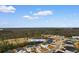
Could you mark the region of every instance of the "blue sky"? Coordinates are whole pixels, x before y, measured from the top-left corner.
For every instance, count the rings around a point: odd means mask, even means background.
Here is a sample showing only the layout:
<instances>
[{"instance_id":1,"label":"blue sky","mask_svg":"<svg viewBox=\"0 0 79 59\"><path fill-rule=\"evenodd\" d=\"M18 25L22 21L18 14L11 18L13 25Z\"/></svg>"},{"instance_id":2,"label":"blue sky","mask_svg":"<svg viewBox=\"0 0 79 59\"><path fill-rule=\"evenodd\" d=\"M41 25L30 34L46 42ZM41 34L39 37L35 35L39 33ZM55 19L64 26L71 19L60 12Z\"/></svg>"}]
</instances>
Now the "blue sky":
<instances>
[{"instance_id":1,"label":"blue sky","mask_svg":"<svg viewBox=\"0 0 79 59\"><path fill-rule=\"evenodd\" d=\"M20 27L27 27L25 28L30 27L79 27L79 6L75 5L70 6L68 5L63 6L65 5L14 5L2 6L1 4L0 9L0 28L5 28Z\"/></svg>"}]
</instances>

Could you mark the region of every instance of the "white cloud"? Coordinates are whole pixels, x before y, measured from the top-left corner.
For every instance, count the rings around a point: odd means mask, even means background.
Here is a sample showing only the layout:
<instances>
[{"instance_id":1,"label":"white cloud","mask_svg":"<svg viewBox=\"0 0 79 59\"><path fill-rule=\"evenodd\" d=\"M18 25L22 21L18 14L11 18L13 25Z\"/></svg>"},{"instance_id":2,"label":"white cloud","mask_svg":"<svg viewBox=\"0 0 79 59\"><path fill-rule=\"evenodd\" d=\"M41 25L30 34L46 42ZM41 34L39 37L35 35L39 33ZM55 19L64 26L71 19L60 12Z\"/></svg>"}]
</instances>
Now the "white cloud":
<instances>
[{"instance_id":1,"label":"white cloud","mask_svg":"<svg viewBox=\"0 0 79 59\"><path fill-rule=\"evenodd\" d=\"M32 20L33 19L38 19L38 17L34 16L25 15L24 17L23 15L23 18Z\"/></svg>"},{"instance_id":2,"label":"white cloud","mask_svg":"<svg viewBox=\"0 0 79 59\"><path fill-rule=\"evenodd\" d=\"M27 15L23 16L23 18L31 20L38 19L42 16L48 16L53 14L53 11L49 10L45 10L43 11L39 11L35 13L34 14L31 10L29 13L33 16Z\"/></svg>"},{"instance_id":3,"label":"white cloud","mask_svg":"<svg viewBox=\"0 0 79 59\"><path fill-rule=\"evenodd\" d=\"M52 15L53 13L54 12L50 10L47 10L43 11L38 11L38 12L33 14L33 15L44 16Z\"/></svg>"},{"instance_id":4,"label":"white cloud","mask_svg":"<svg viewBox=\"0 0 79 59\"><path fill-rule=\"evenodd\" d=\"M12 6L0 6L0 12L7 13L13 13L17 10Z\"/></svg>"}]
</instances>

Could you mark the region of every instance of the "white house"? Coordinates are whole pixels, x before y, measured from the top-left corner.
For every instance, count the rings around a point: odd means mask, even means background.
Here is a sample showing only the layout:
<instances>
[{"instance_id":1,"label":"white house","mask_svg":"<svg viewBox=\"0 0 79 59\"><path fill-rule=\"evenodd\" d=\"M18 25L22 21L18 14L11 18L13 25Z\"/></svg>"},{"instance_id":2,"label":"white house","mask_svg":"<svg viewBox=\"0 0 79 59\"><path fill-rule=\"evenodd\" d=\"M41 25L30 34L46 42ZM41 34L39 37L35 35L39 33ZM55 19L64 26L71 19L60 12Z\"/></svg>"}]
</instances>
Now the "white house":
<instances>
[{"instance_id":1,"label":"white house","mask_svg":"<svg viewBox=\"0 0 79 59\"><path fill-rule=\"evenodd\" d=\"M29 39L28 42L46 42L46 39Z\"/></svg>"},{"instance_id":2,"label":"white house","mask_svg":"<svg viewBox=\"0 0 79 59\"><path fill-rule=\"evenodd\" d=\"M79 36L72 36L73 39L79 39Z\"/></svg>"}]
</instances>

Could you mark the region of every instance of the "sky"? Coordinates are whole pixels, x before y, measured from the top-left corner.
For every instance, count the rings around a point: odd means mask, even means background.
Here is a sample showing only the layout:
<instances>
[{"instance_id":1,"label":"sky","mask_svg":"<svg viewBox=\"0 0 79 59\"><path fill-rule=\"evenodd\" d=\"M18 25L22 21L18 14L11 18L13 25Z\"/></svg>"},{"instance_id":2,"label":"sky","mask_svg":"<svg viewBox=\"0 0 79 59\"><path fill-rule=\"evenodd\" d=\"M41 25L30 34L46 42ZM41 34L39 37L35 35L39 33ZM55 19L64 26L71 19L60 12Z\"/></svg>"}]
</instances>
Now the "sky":
<instances>
[{"instance_id":1,"label":"sky","mask_svg":"<svg viewBox=\"0 0 79 59\"><path fill-rule=\"evenodd\" d=\"M31 28L35 27L33 28L38 27L79 27L79 6L77 5L0 5L0 28L26 28L33 27Z\"/></svg>"}]
</instances>

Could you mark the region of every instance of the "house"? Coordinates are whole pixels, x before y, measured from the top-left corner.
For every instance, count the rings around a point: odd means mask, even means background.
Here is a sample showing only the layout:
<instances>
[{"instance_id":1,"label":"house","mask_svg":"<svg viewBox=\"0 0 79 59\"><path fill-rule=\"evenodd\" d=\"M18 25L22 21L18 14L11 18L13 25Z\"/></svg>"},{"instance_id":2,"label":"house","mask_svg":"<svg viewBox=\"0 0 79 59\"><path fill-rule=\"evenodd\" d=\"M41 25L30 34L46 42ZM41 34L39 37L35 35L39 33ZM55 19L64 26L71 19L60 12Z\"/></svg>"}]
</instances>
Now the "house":
<instances>
[{"instance_id":1,"label":"house","mask_svg":"<svg viewBox=\"0 0 79 59\"><path fill-rule=\"evenodd\" d=\"M28 42L46 42L46 39L29 39Z\"/></svg>"},{"instance_id":2,"label":"house","mask_svg":"<svg viewBox=\"0 0 79 59\"><path fill-rule=\"evenodd\" d=\"M72 36L73 39L79 39L79 36Z\"/></svg>"}]
</instances>

